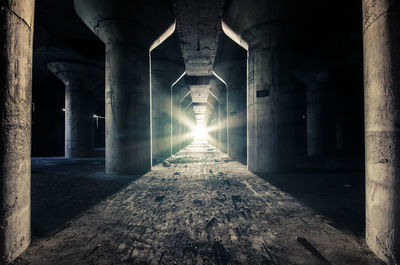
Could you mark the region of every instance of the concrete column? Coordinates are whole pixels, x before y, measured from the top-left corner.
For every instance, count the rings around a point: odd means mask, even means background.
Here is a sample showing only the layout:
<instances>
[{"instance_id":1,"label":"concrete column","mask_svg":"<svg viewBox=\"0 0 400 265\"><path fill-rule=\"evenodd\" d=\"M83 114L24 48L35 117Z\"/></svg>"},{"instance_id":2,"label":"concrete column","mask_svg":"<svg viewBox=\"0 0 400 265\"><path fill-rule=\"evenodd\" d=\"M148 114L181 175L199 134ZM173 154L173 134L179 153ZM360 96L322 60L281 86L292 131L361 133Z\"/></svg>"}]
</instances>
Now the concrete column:
<instances>
[{"instance_id":1,"label":"concrete column","mask_svg":"<svg viewBox=\"0 0 400 265\"><path fill-rule=\"evenodd\" d=\"M400 1L378 0L363 0L363 29L364 51L365 123L366 185L366 242L375 253L389 264L400 264L400 40L399 22L400 18Z\"/></svg>"},{"instance_id":2,"label":"concrete column","mask_svg":"<svg viewBox=\"0 0 400 265\"><path fill-rule=\"evenodd\" d=\"M282 0L278 1L270 0L259 1L255 0L235 0L225 9L223 20L234 32L238 35L232 38L243 45L243 40L247 41L248 51L248 122L248 169L260 173L270 173L291 171L294 165L294 129L294 112L293 95L294 79L290 61L292 60L291 51L293 28L291 21L295 0Z\"/></svg>"},{"instance_id":3,"label":"concrete column","mask_svg":"<svg viewBox=\"0 0 400 265\"><path fill-rule=\"evenodd\" d=\"M307 154L310 156L325 155L334 153L336 148L336 130L335 125L336 121L333 95L329 80L329 72L321 72L316 77L316 78L307 83L307 110L306 114L307 134Z\"/></svg>"},{"instance_id":4,"label":"concrete column","mask_svg":"<svg viewBox=\"0 0 400 265\"><path fill-rule=\"evenodd\" d=\"M48 69L62 81L65 85L65 157L70 158L89 157L93 155L94 136L93 117L93 88L103 82L104 76L104 71L100 68L96 66L84 63L76 62L53 62L48 64Z\"/></svg>"},{"instance_id":5,"label":"concrete column","mask_svg":"<svg viewBox=\"0 0 400 265\"><path fill-rule=\"evenodd\" d=\"M74 4L76 12L86 24L106 45L106 108L105 112L106 118L106 172L120 174L139 174L144 173L151 169L150 117L149 50L151 43L173 23L173 17L167 2L152 0L125 1L121 0L110 1L104 0L75 0Z\"/></svg>"},{"instance_id":6,"label":"concrete column","mask_svg":"<svg viewBox=\"0 0 400 265\"><path fill-rule=\"evenodd\" d=\"M176 63L169 61L157 59L153 59L151 64L152 92L152 149L153 163L164 160L171 155L171 119L171 84L183 73L184 69L182 66Z\"/></svg>"},{"instance_id":7,"label":"concrete column","mask_svg":"<svg viewBox=\"0 0 400 265\"><path fill-rule=\"evenodd\" d=\"M286 31L284 22L273 22L255 26L249 29L245 34L246 38L249 42L248 77L248 166L249 170L262 173L270 173L290 171L293 167L294 139L294 132L293 128L294 120L293 114L292 83L291 73L287 63L289 54L284 47L284 38L280 35Z\"/></svg>"},{"instance_id":8,"label":"concrete column","mask_svg":"<svg viewBox=\"0 0 400 265\"><path fill-rule=\"evenodd\" d=\"M0 264L9 264L27 248L31 239L30 231L31 193L30 181L31 161L31 115L32 93L31 87L32 83L32 56L34 17L34 0L18 1L5 0L1 1L0 18L0 119L0 229Z\"/></svg>"},{"instance_id":9,"label":"concrete column","mask_svg":"<svg viewBox=\"0 0 400 265\"><path fill-rule=\"evenodd\" d=\"M146 49L141 47L137 47L132 43L122 43L118 42L107 45L106 60L106 107L105 111L106 123L106 172L126 174L133 173L144 173L151 169L150 158L150 109L149 86L149 63Z\"/></svg>"}]
</instances>

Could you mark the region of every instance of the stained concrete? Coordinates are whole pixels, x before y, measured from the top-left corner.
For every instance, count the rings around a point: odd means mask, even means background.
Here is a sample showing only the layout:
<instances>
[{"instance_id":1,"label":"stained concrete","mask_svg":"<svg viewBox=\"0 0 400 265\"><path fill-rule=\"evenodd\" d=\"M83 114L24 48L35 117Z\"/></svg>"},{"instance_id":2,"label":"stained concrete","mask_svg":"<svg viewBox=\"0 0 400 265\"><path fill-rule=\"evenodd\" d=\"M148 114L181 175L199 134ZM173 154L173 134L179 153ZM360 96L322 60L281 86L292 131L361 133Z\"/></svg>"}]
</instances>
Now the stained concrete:
<instances>
[{"instance_id":1,"label":"stained concrete","mask_svg":"<svg viewBox=\"0 0 400 265\"><path fill-rule=\"evenodd\" d=\"M198 142L190 145L144 176L123 176L111 179L104 175L104 159L79 159L45 158L33 160L33 215L42 218L33 220L34 233L35 237L31 246L14 264L48 265L55 264L208 264L372 264L381 264L379 260L367 249L358 230L363 227L354 217L362 207L362 185L353 188L343 187L342 182L355 174L350 172L343 174L303 174L283 176L276 179L263 179L247 170L244 165L231 159L205 142Z\"/></svg>"},{"instance_id":2,"label":"stained concrete","mask_svg":"<svg viewBox=\"0 0 400 265\"><path fill-rule=\"evenodd\" d=\"M380 1L364 0L363 5L364 70L365 98L365 139L366 191L366 241L373 251L390 264L400 264L400 195L399 191L400 181L400 165L399 161L400 153L400 126L399 122L400 86L400 32L399 27L400 23L400 1L378 0Z\"/></svg>"},{"instance_id":3,"label":"stained concrete","mask_svg":"<svg viewBox=\"0 0 400 265\"><path fill-rule=\"evenodd\" d=\"M20 1L5 0L0 2L0 134L0 263L4 264L10 262L26 249L30 242L30 212L31 206L30 189L31 122L32 90L32 61L34 17L34 0Z\"/></svg>"}]
</instances>

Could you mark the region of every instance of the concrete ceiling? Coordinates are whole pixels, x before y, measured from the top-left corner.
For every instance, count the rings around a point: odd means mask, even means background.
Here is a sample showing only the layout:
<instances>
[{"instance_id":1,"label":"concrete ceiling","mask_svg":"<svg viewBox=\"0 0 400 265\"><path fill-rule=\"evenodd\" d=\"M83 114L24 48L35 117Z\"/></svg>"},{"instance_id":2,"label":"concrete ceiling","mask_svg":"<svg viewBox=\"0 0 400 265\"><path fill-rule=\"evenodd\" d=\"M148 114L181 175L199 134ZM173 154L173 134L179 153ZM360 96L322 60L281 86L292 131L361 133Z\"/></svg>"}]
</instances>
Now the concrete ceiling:
<instances>
[{"instance_id":1,"label":"concrete ceiling","mask_svg":"<svg viewBox=\"0 0 400 265\"><path fill-rule=\"evenodd\" d=\"M212 71L219 62L227 62L233 59L245 58L246 54L243 50L222 34L220 21L222 16L231 27L243 29L255 13L260 19L273 18L274 13L269 13L268 5L277 1L217 0L164 0L171 5L168 12L174 11L177 24L177 30L175 34L157 49L153 53L154 58L166 60L177 60L184 64L188 78L185 82L190 92L191 97L184 102L191 100L194 113L201 114L193 108L201 102L206 106L206 113L212 113L213 109L218 102L207 90L219 97L217 86L209 87L209 82ZM310 61L315 61L312 67L319 69L325 64L330 65L334 62L338 65L348 61L348 56L362 62L362 54L359 50L361 41L360 18L361 14L359 1L350 2L343 0L327 3L315 0L307 2L296 2L292 8L296 10L293 18L296 22L298 30L294 37L294 45L297 51L294 61L300 70L310 67ZM84 24L75 13L73 6L73 0L36 0L34 47L34 78L52 78L46 67L47 63L58 59L84 61L104 65L105 51L104 45ZM338 13L344 14L340 20L335 19ZM250 2L254 2L254 9L248 8ZM204 80L194 78L204 77ZM321 22L316 26L315 21ZM158 16L153 16L156 21ZM103 97L103 92L98 94ZM343 5L347 7L344 11Z\"/></svg>"},{"instance_id":2,"label":"concrete ceiling","mask_svg":"<svg viewBox=\"0 0 400 265\"><path fill-rule=\"evenodd\" d=\"M208 118L212 110L209 103L214 104L214 100L209 98L209 88L208 84L217 52L220 35L222 31L220 21L223 11L224 0L213 1L209 0L205 1L173 0L171 7L175 12L177 23L177 31L158 48L152 54L152 58L184 63L188 77L186 83L190 89L190 99L185 99L193 103L191 112L202 115L197 118ZM35 72L38 79L44 75L51 76L46 66L50 61L67 60L93 62L100 66L104 65L105 45L84 25L75 12L73 6L73 0L37 0L36 5L34 50L35 48ZM195 103L204 104L200 109L194 109ZM197 79L200 75L203 79ZM100 97L103 92L99 91Z\"/></svg>"}]
</instances>

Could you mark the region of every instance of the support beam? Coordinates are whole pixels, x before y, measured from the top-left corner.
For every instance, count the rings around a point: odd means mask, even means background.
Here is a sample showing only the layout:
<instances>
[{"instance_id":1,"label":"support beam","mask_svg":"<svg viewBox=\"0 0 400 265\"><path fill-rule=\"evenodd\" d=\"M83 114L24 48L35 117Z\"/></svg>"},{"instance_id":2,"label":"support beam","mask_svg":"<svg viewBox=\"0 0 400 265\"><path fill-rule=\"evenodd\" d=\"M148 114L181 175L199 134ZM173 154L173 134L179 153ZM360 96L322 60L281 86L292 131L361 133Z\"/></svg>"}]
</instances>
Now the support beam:
<instances>
[{"instance_id":1,"label":"support beam","mask_svg":"<svg viewBox=\"0 0 400 265\"><path fill-rule=\"evenodd\" d=\"M31 188L30 183L31 179L31 115L32 93L32 62L34 15L34 0L18 1L7 0L1 1L0 14L0 146L0 256L0 264L9 264L25 250L30 243L31 237L30 219L31 215Z\"/></svg>"},{"instance_id":2,"label":"support beam","mask_svg":"<svg viewBox=\"0 0 400 265\"><path fill-rule=\"evenodd\" d=\"M364 60L365 113L365 134L366 198L366 241L370 248L381 258L389 264L400 264L400 121L400 32L399 28L400 14L400 1L378 0L363 0L363 26Z\"/></svg>"}]
</instances>

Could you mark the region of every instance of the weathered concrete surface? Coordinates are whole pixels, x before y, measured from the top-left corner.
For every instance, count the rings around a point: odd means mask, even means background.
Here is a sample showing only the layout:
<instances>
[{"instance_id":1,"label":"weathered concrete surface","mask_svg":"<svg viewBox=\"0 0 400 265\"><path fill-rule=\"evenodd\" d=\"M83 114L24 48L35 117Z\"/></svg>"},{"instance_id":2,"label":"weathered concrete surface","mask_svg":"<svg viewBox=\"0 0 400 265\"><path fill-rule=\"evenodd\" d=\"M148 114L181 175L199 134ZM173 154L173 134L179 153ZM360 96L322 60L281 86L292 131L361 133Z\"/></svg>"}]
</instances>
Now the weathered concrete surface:
<instances>
[{"instance_id":1,"label":"weathered concrete surface","mask_svg":"<svg viewBox=\"0 0 400 265\"><path fill-rule=\"evenodd\" d=\"M211 75L211 73L218 46L218 38L221 31L220 18L222 15L224 0L212 1L208 0L200 1L190 1L172 0L173 6L177 20L177 30L178 30L181 42L181 47L188 75L195 76L204 76Z\"/></svg>"},{"instance_id":2,"label":"weathered concrete surface","mask_svg":"<svg viewBox=\"0 0 400 265\"><path fill-rule=\"evenodd\" d=\"M150 118L149 48L152 42L172 24L173 18L167 2L154 0L150 1L129 1L125 0L111 1L75 0L74 4L76 12L85 23L106 45L106 172L120 174L131 173L143 173L148 171L151 167ZM157 20L152 19L157 16Z\"/></svg>"},{"instance_id":3,"label":"weathered concrete surface","mask_svg":"<svg viewBox=\"0 0 400 265\"><path fill-rule=\"evenodd\" d=\"M292 23L290 19L292 12L293 0L279 1L249 1L239 0L232 2L224 14L224 21L249 44L248 57L248 109L248 158L247 156L249 170L262 173L272 173L289 171L293 170L294 136L293 126L294 122L293 99L293 79L290 61L290 39L292 28Z\"/></svg>"},{"instance_id":4,"label":"weathered concrete surface","mask_svg":"<svg viewBox=\"0 0 400 265\"><path fill-rule=\"evenodd\" d=\"M251 29L253 37L249 39L250 46L249 51L248 75L248 169L256 172L271 173L289 171L293 168L294 138L294 132L291 128L294 123L292 94L290 90L290 70L284 65L286 60L282 47L278 47L283 44L279 31L284 31L284 27L278 23L271 23L260 27ZM268 41L267 37L272 39Z\"/></svg>"},{"instance_id":5,"label":"weathered concrete surface","mask_svg":"<svg viewBox=\"0 0 400 265\"><path fill-rule=\"evenodd\" d=\"M104 81L104 70L96 66L79 62L53 62L48 64L48 69L62 81L65 85L65 156L69 158L88 157L93 156L94 138L94 121L92 116L94 112L94 88Z\"/></svg>"},{"instance_id":6,"label":"weathered concrete surface","mask_svg":"<svg viewBox=\"0 0 400 265\"><path fill-rule=\"evenodd\" d=\"M145 49L134 48L131 44L116 43L107 46L106 59L106 169L108 173L134 173L145 172L150 169L150 119L149 76L148 70L149 66L148 55ZM135 156L135 160L131 159Z\"/></svg>"},{"instance_id":7,"label":"weathered concrete surface","mask_svg":"<svg viewBox=\"0 0 400 265\"><path fill-rule=\"evenodd\" d=\"M0 226L0 263L4 264L13 260L25 250L30 243L30 202L30 176L31 133L32 73L33 29L34 25L34 0L20 1L5 0L0 2L0 123Z\"/></svg>"},{"instance_id":8,"label":"weathered concrete surface","mask_svg":"<svg viewBox=\"0 0 400 265\"><path fill-rule=\"evenodd\" d=\"M318 214L301 201L248 171L243 164L233 161L210 145L200 142L189 146L168 160L168 164L155 166L151 172L137 179L124 177L113 179L105 178L99 168L101 160L88 160L42 159L41 165L34 159L35 174L33 182L37 190L34 196L37 211L46 208L66 214L62 209L76 209L67 205L86 204L87 211L79 213L71 220L66 220L64 226L35 240L30 248L15 264L47 265L114 264L277 264L281 265L302 264L308 265L321 264L380 264L376 257L370 253L360 239L326 216ZM299 183L291 187L296 197L306 197L311 202L322 201L319 206L328 211L343 213L343 208L336 205L347 205L352 208L354 192L314 192L320 188L314 177L338 181L338 176L305 176L314 180L306 187L303 194L299 194ZM68 178L73 178L75 185L68 194L63 188ZM50 184L62 193L52 191L45 186ZM47 222L44 218L38 225L45 228ZM88 203L87 193L93 195L93 201ZM102 202L101 196L110 196ZM353 211L349 210L348 217L353 215ZM289 176L289 180L298 179ZM337 187L344 186L341 182Z\"/></svg>"},{"instance_id":9,"label":"weathered concrete surface","mask_svg":"<svg viewBox=\"0 0 400 265\"><path fill-rule=\"evenodd\" d=\"M400 264L400 161L400 115L400 41L400 1L376 0L363 0L363 23L364 57L365 109L365 142L366 164L366 239L369 246L377 255L385 260L390 264Z\"/></svg>"}]
</instances>

